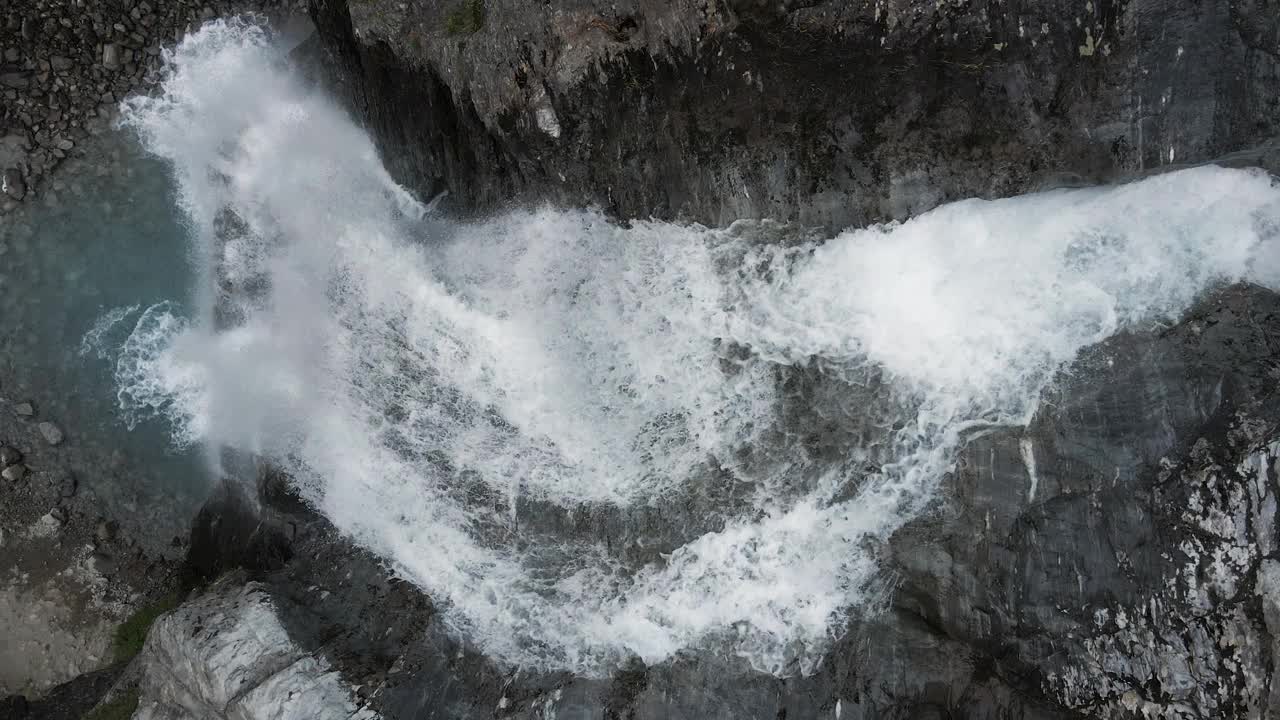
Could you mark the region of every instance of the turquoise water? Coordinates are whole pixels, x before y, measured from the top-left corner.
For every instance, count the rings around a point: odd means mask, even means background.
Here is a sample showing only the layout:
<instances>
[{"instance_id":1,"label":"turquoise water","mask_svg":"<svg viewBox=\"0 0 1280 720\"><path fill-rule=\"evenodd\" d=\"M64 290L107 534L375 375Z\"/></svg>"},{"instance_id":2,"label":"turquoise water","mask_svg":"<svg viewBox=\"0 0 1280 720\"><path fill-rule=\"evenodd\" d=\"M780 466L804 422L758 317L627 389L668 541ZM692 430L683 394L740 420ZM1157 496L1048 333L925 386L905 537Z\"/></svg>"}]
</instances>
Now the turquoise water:
<instances>
[{"instance_id":1,"label":"turquoise water","mask_svg":"<svg viewBox=\"0 0 1280 720\"><path fill-rule=\"evenodd\" d=\"M13 420L12 404L30 400L37 407L37 420L50 419L64 429L68 440L59 448L57 458L75 473L82 489L101 499L103 512L124 522L141 518L153 531L170 526L177 535L211 482L199 449L172 449L166 427L157 421L143 421L130 429L117 410L114 359L80 351L86 333L112 310L171 301L179 314L186 313L193 272L187 253L186 231L175 205L174 192L166 165L145 155L132 135L113 131L91 140L86 156L67 162L41 197L0 220L0 390L6 418ZM137 315L130 315L116 329L128 334Z\"/></svg>"}]
</instances>

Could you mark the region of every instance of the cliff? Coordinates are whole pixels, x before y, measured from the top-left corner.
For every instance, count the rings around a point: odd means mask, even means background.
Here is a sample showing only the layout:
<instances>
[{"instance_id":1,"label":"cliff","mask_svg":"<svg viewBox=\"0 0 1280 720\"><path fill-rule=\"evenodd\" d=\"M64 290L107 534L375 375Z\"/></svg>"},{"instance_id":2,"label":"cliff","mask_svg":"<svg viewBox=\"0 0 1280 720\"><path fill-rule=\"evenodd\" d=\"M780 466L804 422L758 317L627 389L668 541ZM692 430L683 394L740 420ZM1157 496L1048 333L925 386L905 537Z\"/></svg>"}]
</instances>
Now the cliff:
<instances>
[{"instance_id":1,"label":"cliff","mask_svg":"<svg viewBox=\"0 0 1280 720\"><path fill-rule=\"evenodd\" d=\"M1190 0L956 2L928 0L766 2L698 0L597 2L314 0L311 10L342 94L375 135L393 174L428 198L446 190L458 210L489 210L507 203L547 200L572 206L598 205L623 218L653 217L723 224L742 217L789 219L830 229L907 216L956 198L1005 196L1039 188L1120 180L1156 170L1214 160L1279 167L1274 139L1280 128L1280 14L1269 2L1201 3Z\"/></svg>"}]
</instances>

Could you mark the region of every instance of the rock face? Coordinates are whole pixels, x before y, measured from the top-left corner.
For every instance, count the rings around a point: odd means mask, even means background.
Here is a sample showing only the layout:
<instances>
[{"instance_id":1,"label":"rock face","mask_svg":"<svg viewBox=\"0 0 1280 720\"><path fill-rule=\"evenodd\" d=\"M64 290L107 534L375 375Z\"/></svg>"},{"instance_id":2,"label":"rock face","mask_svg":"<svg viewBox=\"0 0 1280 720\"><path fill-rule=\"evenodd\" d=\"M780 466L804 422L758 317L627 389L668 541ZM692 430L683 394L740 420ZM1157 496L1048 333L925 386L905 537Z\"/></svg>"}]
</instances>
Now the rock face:
<instances>
[{"instance_id":1,"label":"rock face","mask_svg":"<svg viewBox=\"0 0 1280 720\"><path fill-rule=\"evenodd\" d=\"M1239 288L1205 301L1182 324L1158 337L1119 336L1087 352L1042 401L1043 409L1024 432L997 432L972 440L944 495L949 501L940 518L920 521L894 538L894 556L905 577L895 605L988 655L996 676L1020 678L1023 688L1083 714L1105 717L1270 717L1278 713L1272 639L1276 634L1273 556L1276 546L1277 458L1280 454L1280 414L1274 344L1280 336L1280 297L1255 288ZM975 677L985 670L975 661Z\"/></svg>"},{"instance_id":2,"label":"rock face","mask_svg":"<svg viewBox=\"0 0 1280 720\"><path fill-rule=\"evenodd\" d=\"M231 492L206 507L192 536L193 573L210 578L235 565L248 566L257 582L246 589L219 591L239 604L266 597L291 643L342 673L359 705L389 718L573 717L642 718L838 717L847 718L1265 718L1279 714L1280 562L1276 560L1280 455L1280 294L1238 285L1205 299L1177 326L1158 332L1119 335L1089 350L1063 371L1028 428L992 430L969 439L934 511L900 529L884 552L885 567L899 578L885 611L853 623L813 676L779 679L695 653L650 668L635 664L604 680L520 672L496 666L447 632L426 595L387 576L377 558L353 546L290 494L286 480L268 472L260 478L261 515ZM192 648L174 647L156 667L188 666ZM159 678L153 696L176 693Z\"/></svg>"},{"instance_id":3,"label":"rock face","mask_svg":"<svg viewBox=\"0 0 1280 720\"><path fill-rule=\"evenodd\" d=\"M1190 0L1101 0L1093 3L957 2L925 0L775 2L680 0L401 3L394 0L312 0L312 11L340 91L373 132L393 173L427 198L447 190L456 209L489 209L511 201L549 200L575 206L597 204L623 217L684 218L712 224L763 216L834 228L914 214L953 198L1005 196L1040 187L1118 179L1175 165L1216 159L1280 168L1280 150L1272 141L1280 131L1280 15L1269 2L1201 4Z\"/></svg>"},{"instance_id":4,"label":"rock face","mask_svg":"<svg viewBox=\"0 0 1280 720\"><path fill-rule=\"evenodd\" d=\"M277 619L269 598L254 583L244 584L244 577L233 575L207 589L177 610L155 622L140 658L141 698L134 718L141 720L184 720L188 718L240 720L281 720L376 719L374 712L360 711L350 702L346 688L323 659L309 655L292 643Z\"/></svg>"},{"instance_id":5,"label":"rock face","mask_svg":"<svg viewBox=\"0 0 1280 720\"><path fill-rule=\"evenodd\" d=\"M65 720L69 718L83 718L89 713L120 675L121 668L115 667L83 674L56 687L38 701L29 701L23 696L10 696L0 700L0 716L10 720Z\"/></svg>"},{"instance_id":6,"label":"rock face","mask_svg":"<svg viewBox=\"0 0 1280 720\"><path fill-rule=\"evenodd\" d=\"M1045 187L1119 180L1186 164L1213 161L1280 168L1280 12L1265 2L1205 5L1183 0L1075 3L841 2L430 2L311 0L323 75L372 131L392 172L426 199L446 191L455 211L482 211L532 201L601 205L619 217L681 218L712 224L762 216L833 228L908 216L956 198L1004 196ZM885 550L885 566L899 578L885 613L854 623L815 676L778 681L698 656L624 670L607 680L511 674L462 648L439 626L427 597L385 579L375 560L345 544L318 518L272 503L296 531L294 559L266 576L294 639L327 655L386 717L502 717L1171 718L1260 718L1280 715L1276 533L1280 296L1239 286L1207 299L1179 325L1162 333L1121 335L1087 351L1057 382L1029 427L974 435L944 487L939 509L899 530Z\"/></svg>"}]
</instances>

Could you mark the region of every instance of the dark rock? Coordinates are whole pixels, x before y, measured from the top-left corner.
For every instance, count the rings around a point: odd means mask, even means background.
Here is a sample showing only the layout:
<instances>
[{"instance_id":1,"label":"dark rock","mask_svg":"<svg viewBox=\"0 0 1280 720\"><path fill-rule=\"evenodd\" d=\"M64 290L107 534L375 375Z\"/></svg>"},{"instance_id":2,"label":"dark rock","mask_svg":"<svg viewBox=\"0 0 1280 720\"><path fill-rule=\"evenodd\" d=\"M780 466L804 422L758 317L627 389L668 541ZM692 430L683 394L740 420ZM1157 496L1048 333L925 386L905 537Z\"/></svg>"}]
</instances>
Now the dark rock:
<instances>
[{"instance_id":1,"label":"dark rock","mask_svg":"<svg viewBox=\"0 0 1280 720\"><path fill-rule=\"evenodd\" d=\"M30 73L24 72L9 72L0 74L0 85L7 87L21 90L27 88L30 84Z\"/></svg>"},{"instance_id":2,"label":"dark rock","mask_svg":"<svg viewBox=\"0 0 1280 720\"><path fill-rule=\"evenodd\" d=\"M0 718L19 720L79 720L90 716L90 712L111 688L124 672L124 665L117 665L78 676L43 693L38 700L27 702L20 711L13 705L6 705L12 698L0 699Z\"/></svg>"},{"instance_id":3,"label":"dark rock","mask_svg":"<svg viewBox=\"0 0 1280 720\"><path fill-rule=\"evenodd\" d=\"M67 58L59 56L54 56L50 58L49 63L54 71L65 71L71 69L73 65L72 61Z\"/></svg>"},{"instance_id":4,"label":"dark rock","mask_svg":"<svg viewBox=\"0 0 1280 720\"><path fill-rule=\"evenodd\" d=\"M182 584L189 588L207 583L229 570L242 568L257 577L282 567L293 555L289 536L279 524L263 521L254 505L240 488L229 481L222 484L201 509L194 521L182 573Z\"/></svg>"},{"instance_id":5,"label":"dark rock","mask_svg":"<svg viewBox=\"0 0 1280 720\"><path fill-rule=\"evenodd\" d=\"M59 482L59 496L64 499L74 497L77 491L78 486L78 482L74 474L69 472L64 474Z\"/></svg>"},{"instance_id":6,"label":"dark rock","mask_svg":"<svg viewBox=\"0 0 1280 720\"><path fill-rule=\"evenodd\" d=\"M30 704L24 695L11 695L0 699L0 717L11 718L14 720L25 720L31 717L30 708Z\"/></svg>"},{"instance_id":7,"label":"dark rock","mask_svg":"<svg viewBox=\"0 0 1280 720\"><path fill-rule=\"evenodd\" d=\"M92 562L95 570L102 576L109 577L115 574L118 569L118 564L115 558L109 553L99 551L92 554Z\"/></svg>"},{"instance_id":8,"label":"dark rock","mask_svg":"<svg viewBox=\"0 0 1280 720\"><path fill-rule=\"evenodd\" d=\"M289 484L277 474L259 480L267 501L257 522L277 526L285 517L300 527L290 555L257 577L294 642L328 660L349 679L386 678L367 701L387 719L445 716L459 718L547 716L636 718L839 717L849 720L967 717L1072 720L1088 717L1272 717L1277 709L1270 694L1280 652L1280 576L1276 473L1280 460L1280 387L1275 384L1274 348L1280 340L1280 294L1242 285L1204 299L1175 327L1152 333L1122 334L1086 351L1058 377L1028 428L987 432L968 442L944 488L941 507L901 528L890 540L884 560L898 581L885 613L854 620L813 676L779 679L694 651L651 668L633 664L604 679L508 672L475 652L444 627L427 595L387 576L379 559L360 549L278 488ZM199 527L249 527L246 506L220 499L203 510ZM203 553L247 554L252 534L244 531L202 537Z\"/></svg>"},{"instance_id":9,"label":"dark rock","mask_svg":"<svg viewBox=\"0 0 1280 720\"><path fill-rule=\"evenodd\" d=\"M0 179L0 192L16 200L22 200L26 194L26 186L20 171L15 168L10 168L3 171L2 179Z\"/></svg>"},{"instance_id":10,"label":"dark rock","mask_svg":"<svg viewBox=\"0 0 1280 720\"><path fill-rule=\"evenodd\" d=\"M23 457L21 452L10 446L0 447L0 465L7 467L21 462Z\"/></svg>"},{"instance_id":11,"label":"dark rock","mask_svg":"<svg viewBox=\"0 0 1280 720\"><path fill-rule=\"evenodd\" d=\"M445 30L448 3L401 4L391 0L312 0L312 12L336 90L369 126L393 175L429 199L446 190L456 210L480 210L539 200L604 207L620 217L681 218L719 225L744 217L769 217L834 228L915 214L954 198L1004 196L1078 180L1095 184L1231 155L1232 163L1263 164L1265 144L1280 132L1280 56L1274 46L1280 16L1270 4L1253 2L1207 9L1195 0L978 5L920 0L855 3L833 0L798 3L602 2L486 4L482 28L461 38Z\"/></svg>"}]
</instances>

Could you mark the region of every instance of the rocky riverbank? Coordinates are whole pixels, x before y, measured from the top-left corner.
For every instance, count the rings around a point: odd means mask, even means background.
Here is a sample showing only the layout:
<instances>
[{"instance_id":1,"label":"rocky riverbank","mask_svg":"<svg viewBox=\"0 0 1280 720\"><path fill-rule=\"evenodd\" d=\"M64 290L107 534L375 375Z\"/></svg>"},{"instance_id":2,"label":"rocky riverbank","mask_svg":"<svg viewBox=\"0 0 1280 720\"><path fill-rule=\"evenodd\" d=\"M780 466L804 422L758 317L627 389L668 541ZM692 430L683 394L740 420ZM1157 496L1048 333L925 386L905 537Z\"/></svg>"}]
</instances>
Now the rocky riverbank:
<instances>
[{"instance_id":1,"label":"rocky riverbank","mask_svg":"<svg viewBox=\"0 0 1280 720\"><path fill-rule=\"evenodd\" d=\"M298 0L201 1L121 0L87 3L76 0L0 0L0 146L0 213L12 211L18 202L42 192L50 174L99 127L114 117L119 101L134 92L144 92L154 84L162 62L161 51L205 20L247 10L285 14L305 11L305 3Z\"/></svg>"},{"instance_id":2,"label":"rocky riverbank","mask_svg":"<svg viewBox=\"0 0 1280 720\"><path fill-rule=\"evenodd\" d=\"M111 390L83 387L83 382L101 383L91 357L78 357L79 340L102 302L113 298L102 276L84 275L84 264L102 253L85 249L112 245L97 227L80 228L69 215L129 218L112 201L125 195L124 185L147 190L152 183L138 184L130 165L104 135L87 139L48 182L48 191L0 219L0 252L8 257L0 279L3 336L0 340L0 466L0 622L6 641L0 645L0 694L19 692L33 698L62 681L113 663L115 628L137 608L167 592L174 584L174 571L184 554L185 533L180 486L190 478L157 477L152 455L141 456L123 438L124 427L114 434L103 433L103 423L117 422L95 402L112 403ZM147 227L131 227L132 238L146 237Z\"/></svg>"},{"instance_id":3,"label":"rocky riverbank","mask_svg":"<svg viewBox=\"0 0 1280 720\"><path fill-rule=\"evenodd\" d=\"M161 438L148 453L120 441L125 429L111 411L88 400L99 391L114 405L108 378L91 390L74 384L92 376L97 356L76 357L82 336L130 280L115 281L111 273L128 275L128 268L86 273L85 264L105 254L107 228L133 223L125 230L140 239L164 230L139 223L138 194L159 193L154 202L167 209L162 177L136 178L137 153L111 128L119 101L130 93L148 91L161 63L161 51L206 17L245 8L287 13L291 3L37 2L0 0L0 166L4 184L0 199L0 255L7 258L0 276L0 352L0 629L0 696L17 692L34 701L59 683L116 662L116 628L135 611L175 590L194 501L183 496L203 483L179 462L155 463L166 452ZM94 676L92 706L119 667ZM139 264L133 255L116 255L105 263ZM77 692L48 701L62 709ZM105 433L103 423L115 423L119 432Z\"/></svg>"},{"instance_id":4,"label":"rocky riverbank","mask_svg":"<svg viewBox=\"0 0 1280 720\"><path fill-rule=\"evenodd\" d=\"M861 719L975 717L1051 720L1074 718L1266 718L1278 711L1275 638L1280 637L1279 536L1280 409L1274 348L1280 344L1280 294L1239 285L1205 298L1179 324L1162 331L1120 335L1089 349L1067 369L1026 430L1001 429L972 438L947 482L940 507L894 534L882 560L897 580L886 611L853 622L813 676L778 679L729 660L693 653L649 667L636 663L603 680L518 671L495 664L448 631L427 595L387 576L379 559L356 547L291 495L286 479L265 471L258 478L259 509L236 490L218 494L197 519L187 568L209 583L187 609L227 632L183 634L170 624L144 651L141 705L149 717L235 717L538 718L561 717L650 718L833 717ZM603 542L651 522L650 508L601 519L584 505L576 524ZM284 628L286 663L269 654L245 665L238 640L245 627ZM248 695L228 706L221 684L229 677L252 677L256 688L289 687L300 692ZM325 713L312 716L305 688L335 700ZM340 676L350 697L332 686Z\"/></svg>"},{"instance_id":5,"label":"rocky riverbank","mask_svg":"<svg viewBox=\"0 0 1280 720\"><path fill-rule=\"evenodd\" d=\"M1119 335L1087 350L1060 376L1026 429L993 428L970 437L934 511L904 526L879 552L893 583L884 612L855 620L812 675L782 679L696 652L648 667L636 661L606 679L514 671L487 659L446 627L430 597L397 578L292 494L286 478L261 467L254 500L233 483L206 503L189 535L155 570L194 594L156 626L145 648L108 697L135 690L141 717L741 718L1264 718L1280 713L1280 541L1276 499L1280 489L1280 294L1240 284L1216 290L1173 326ZM1280 16L1260 3L1204 8L1179 0L1026 7L904 1L855 6L833 3L420 3L313 1L319 36L304 53L376 136L390 168L425 197L448 189L455 211L484 211L508 202L596 203L623 217L677 217L712 222L763 214L831 227L910 215L956 197L1007 195L1038 187L1113 180L1215 158L1278 169L1274 138L1280 123ZM635 534L667 509L660 504L630 512L575 508L565 527L602 543ZM130 557L96 515L85 512L68 538L67 560ZM56 500L50 481L13 494L21 527L46 527L50 507L89 501L80 493ZM38 477L43 448L38 426L26 421L11 441ZM105 683L89 675L48 695L54 699ZM797 407L824 390L819 376L797 390ZM14 716L52 717L44 707L12 704ZM77 56L99 62L105 41Z\"/></svg>"}]
</instances>

